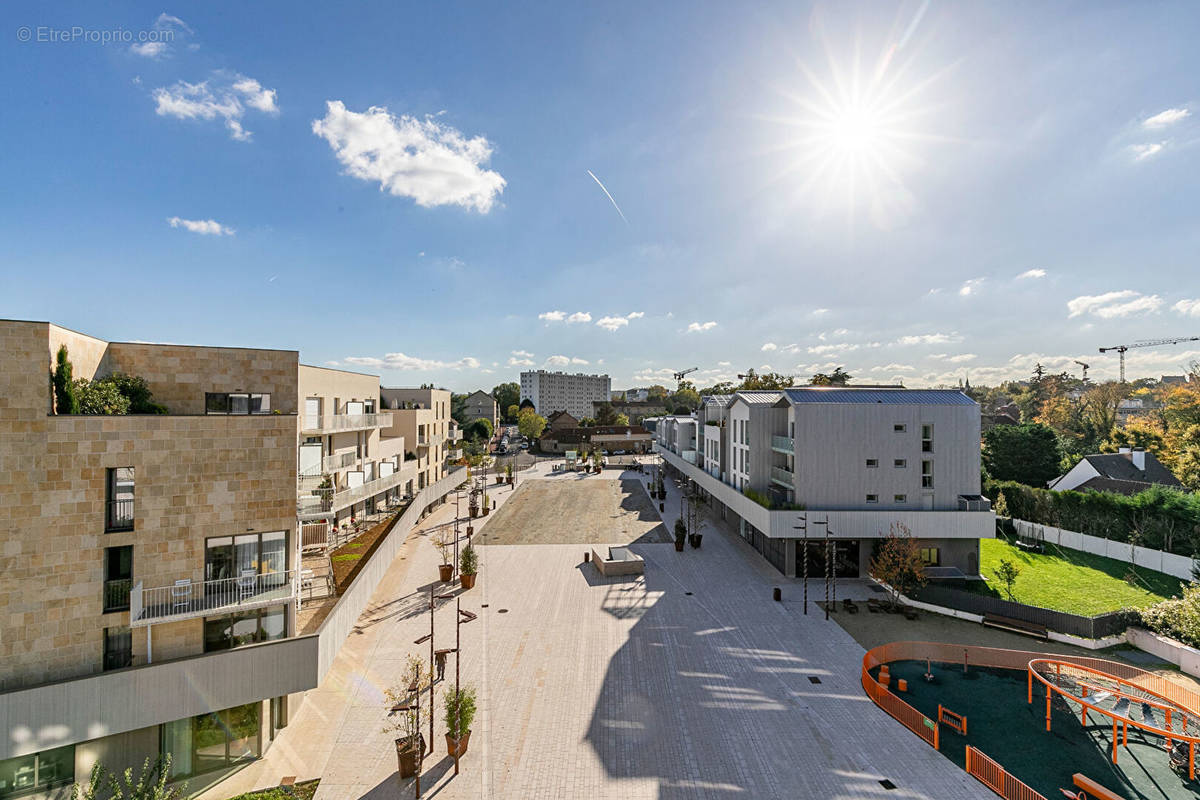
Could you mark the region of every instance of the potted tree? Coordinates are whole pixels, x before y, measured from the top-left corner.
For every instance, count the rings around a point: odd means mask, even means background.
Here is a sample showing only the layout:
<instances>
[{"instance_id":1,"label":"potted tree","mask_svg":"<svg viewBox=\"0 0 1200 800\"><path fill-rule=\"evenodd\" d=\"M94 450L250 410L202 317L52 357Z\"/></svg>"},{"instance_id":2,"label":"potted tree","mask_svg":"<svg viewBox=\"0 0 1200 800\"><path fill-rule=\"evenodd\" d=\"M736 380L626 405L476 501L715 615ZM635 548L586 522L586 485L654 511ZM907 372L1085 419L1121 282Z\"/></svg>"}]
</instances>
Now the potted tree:
<instances>
[{"instance_id":1,"label":"potted tree","mask_svg":"<svg viewBox=\"0 0 1200 800\"><path fill-rule=\"evenodd\" d=\"M688 533L688 539L689 543L693 549L697 549L701 547L702 537L701 527L697 526L694 532Z\"/></svg>"},{"instance_id":2,"label":"potted tree","mask_svg":"<svg viewBox=\"0 0 1200 800\"><path fill-rule=\"evenodd\" d=\"M433 538L433 543L441 555L442 562L439 566L439 579L443 582L448 582L453 579L454 571L454 566L451 559L454 543L454 533L444 529L438 531Z\"/></svg>"},{"instance_id":3,"label":"potted tree","mask_svg":"<svg viewBox=\"0 0 1200 800\"><path fill-rule=\"evenodd\" d=\"M685 524L682 519L677 519L675 523L674 530L675 537L674 542L675 548L677 552L682 552L684 548L684 544L687 533L687 529Z\"/></svg>"},{"instance_id":4,"label":"potted tree","mask_svg":"<svg viewBox=\"0 0 1200 800\"><path fill-rule=\"evenodd\" d=\"M476 689L467 683L456 690L448 688L444 695L444 704L446 732L445 736L448 754L455 758L460 758L467 750L473 719L476 712Z\"/></svg>"},{"instance_id":5,"label":"potted tree","mask_svg":"<svg viewBox=\"0 0 1200 800\"><path fill-rule=\"evenodd\" d=\"M479 511L478 496L476 491L472 490L470 494L469 503L469 516L472 520L477 517Z\"/></svg>"},{"instance_id":6,"label":"potted tree","mask_svg":"<svg viewBox=\"0 0 1200 800\"><path fill-rule=\"evenodd\" d=\"M486 492L483 494L482 513L483 516L487 516L490 512L490 500L489 496Z\"/></svg>"},{"instance_id":7,"label":"potted tree","mask_svg":"<svg viewBox=\"0 0 1200 800\"><path fill-rule=\"evenodd\" d=\"M505 475L508 486L513 484L513 469L511 464L507 464L505 468Z\"/></svg>"},{"instance_id":8,"label":"potted tree","mask_svg":"<svg viewBox=\"0 0 1200 800\"><path fill-rule=\"evenodd\" d=\"M423 724L433 709L419 706L419 696L430 684L431 674L421 657L409 655L404 674L407 681L385 690L386 707L388 716L383 732L396 734L395 741L400 778L408 778L415 775L426 752L427 745L422 734Z\"/></svg>"},{"instance_id":9,"label":"potted tree","mask_svg":"<svg viewBox=\"0 0 1200 800\"><path fill-rule=\"evenodd\" d=\"M478 571L478 555L474 548L471 544L467 544L460 552L459 569L460 579L463 589L470 589L474 587Z\"/></svg>"}]
</instances>

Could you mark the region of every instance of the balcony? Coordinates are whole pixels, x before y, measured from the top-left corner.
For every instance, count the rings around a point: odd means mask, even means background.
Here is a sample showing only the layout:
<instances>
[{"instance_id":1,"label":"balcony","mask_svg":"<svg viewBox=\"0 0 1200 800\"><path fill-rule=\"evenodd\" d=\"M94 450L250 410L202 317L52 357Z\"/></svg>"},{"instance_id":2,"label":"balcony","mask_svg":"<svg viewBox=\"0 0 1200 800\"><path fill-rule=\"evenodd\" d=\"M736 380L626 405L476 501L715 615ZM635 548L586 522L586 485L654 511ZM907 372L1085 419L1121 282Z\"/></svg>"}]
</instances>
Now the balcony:
<instances>
[{"instance_id":1,"label":"balcony","mask_svg":"<svg viewBox=\"0 0 1200 800\"><path fill-rule=\"evenodd\" d=\"M690 464L696 464L697 456L697 451L692 449L686 449L681 454L682 458Z\"/></svg>"},{"instance_id":2,"label":"balcony","mask_svg":"<svg viewBox=\"0 0 1200 800\"><path fill-rule=\"evenodd\" d=\"M773 451L790 455L794 454L794 440L789 437L776 435L771 437L771 446Z\"/></svg>"},{"instance_id":3,"label":"balcony","mask_svg":"<svg viewBox=\"0 0 1200 800\"><path fill-rule=\"evenodd\" d=\"M445 435L438 433L431 433L427 434L417 434L417 446L426 447L434 446L441 443L445 440Z\"/></svg>"},{"instance_id":4,"label":"balcony","mask_svg":"<svg viewBox=\"0 0 1200 800\"><path fill-rule=\"evenodd\" d=\"M341 470L353 467L357 461L357 456L355 452L351 451L324 456L320 464L299 471L299 477L302 483L310 483L324 476Z\"/></svg>"},{"instance_id":5,"label":"balcony","mask_svg":"<svg viewBox=\"0 0 1200 800\"><path fill-rule=\"evenodd\" d=\"M324 435L361 430L390 427L392 423L392 415L388 413L371 413L369 414L340 414L320 416L314 415L307 415L303 417L302 428L301 432L308 435Z\"/></svg>"},{"instance_id":6,"label":"balcony","mask_svg":"<svg viewBox=\"0 0 1200 800\"><path fill-rule=\"evenodd\" d=\"M794 488L794 473L790 470L784 467L772 466L770 472L771 482L779 484L788 488Z\"/></svg>"},{"instance_id":7,"label":"balcony","mask_svg":"<svg viewBox=\"0 0 1200 800\"><path fill-rule=\"evenodd\" d=\"M249 610L294 601L298 596L299 569L261 574L249 574L239 577L200 582L180 580L173 585L146 589L139 580L129 594L130 627L140 627L163 622L170 622L207 616L239 610Z\"/></svg>"},{"instance_id":8,"label":"balcony","mask_svg":"<svg viewBox=\"0 0 1200 800\"><path fill-rule=\"evenodd\" d=\"M960 495L958 498L958 510L963 511L979 511L986 512L992 510L991 501L986 497L979 495Z\"/></svg>"},{"instance_id":9,"label":"balcony","mask_svg":"<svg viewBox=\"0 0 1200 800\"><path fill-rule=\"evenodd\" d=\"M317 489L305 494L299 495L297 499L297 514L300 519L315 519L330 515L397 486L415 477L416 468L409 461L397 472L365 483L359 486L335 492L331 489Z\"/></svg>"},{"instance_id":10,"label":"balcony","mask_svg":"<svg viewBox=\"0 0 1200 800\"><path fill-rule=\"evenodd\" d=\"M103 608L103 613L109 613L127 610L129 606L132 583L131 579L114 579L104 581Z\"/></svg>"}]
</instances>

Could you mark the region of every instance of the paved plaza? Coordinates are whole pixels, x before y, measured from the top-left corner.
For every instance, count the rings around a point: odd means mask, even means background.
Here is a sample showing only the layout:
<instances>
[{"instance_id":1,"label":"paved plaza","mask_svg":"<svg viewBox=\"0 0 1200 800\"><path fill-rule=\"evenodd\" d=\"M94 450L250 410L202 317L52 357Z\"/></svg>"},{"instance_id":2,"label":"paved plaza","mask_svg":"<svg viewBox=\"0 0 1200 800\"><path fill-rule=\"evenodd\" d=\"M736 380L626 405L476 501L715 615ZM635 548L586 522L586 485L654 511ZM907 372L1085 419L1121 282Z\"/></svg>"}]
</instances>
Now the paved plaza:
<instances>
[{"instance_id":1,"label":"paved plaza","mask_svg":"<svg viewBox=\"0 0 1200 800\"><path fill-rule=\"evenodd\" d=\"M797 583L782 577L728 530L709 530L702 549L676 553L671 544L632 544L647 563L644 577L603 579L584 559L579 543L481 546L479 584L459 598L479 618L462 626L462 678L479 687L479 711L459 776L446 754L441 714L435 719L435 752L424 763L422 796L442 798L822 798L978 798L987 790L869 702L860 686L862 648L834 622L801 611ZM393 736L384 733L384 688L398 681L406 655L429 650L412 642L430 630L426 601L438 560L427 530L453 519L453 504L434 512L409 538L324 683L313 691L263 759L207 793L206 800L275 784L285 775L322 778L316 800L413 797L415 782L398 780ZM436 647L454 646L454 601L438 601ZM494 493L502 507L477 526L477 537L503 516L504 504L530 487ZM666 525L679 505L678 488L669 485ZM580 487L590 485L569 476L544 479ZM782 585L788 602L772 602L771 589ZM885 778L899 787L889 792L879 782Z\"/></svg>"}]
</instances>

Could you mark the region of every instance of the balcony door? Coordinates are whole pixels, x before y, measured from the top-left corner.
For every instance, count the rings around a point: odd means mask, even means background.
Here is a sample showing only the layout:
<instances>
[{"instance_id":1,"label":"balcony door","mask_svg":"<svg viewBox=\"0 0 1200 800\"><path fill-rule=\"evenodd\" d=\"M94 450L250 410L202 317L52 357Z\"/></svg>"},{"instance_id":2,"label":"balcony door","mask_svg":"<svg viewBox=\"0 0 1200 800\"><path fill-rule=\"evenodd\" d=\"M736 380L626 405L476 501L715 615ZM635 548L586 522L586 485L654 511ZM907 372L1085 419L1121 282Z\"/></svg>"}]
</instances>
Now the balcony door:
<instances>
[{"instance_id":1,"label":"balcony door","mask_svg":"<svg viewBox=\"0 0 1200 800\"><path fill-rule=\"evenodd\" d=\"M314 430L320 428L321 420L321 398L305 398L305 428L309 430Z\"/></svg>"},{"instance_id":2,"label":"balcony door","mask_svg":"<svg viewBox=\"0 0 1200 800\"><path fill-rule=\"evenodd\" d=\"M206 540L205 565L205 581L211 581L235 579L248 575L259 575L285 572L287 568L286 530L259 534L247 534L230 537L217 537ZM282 575L277 580L285 580Z\"/></svg>"},{"instance_id":3,"label":"balcony door","mask_svg":"<svg viewBox=\"0 0 1200 800\"><path fill-rule=\"evenodd\" d=\"M299 450L299 472L302 477L317 477L321 475L323 470L323 446L318 442L301 444Z\"/></svg>"}]
</instances>

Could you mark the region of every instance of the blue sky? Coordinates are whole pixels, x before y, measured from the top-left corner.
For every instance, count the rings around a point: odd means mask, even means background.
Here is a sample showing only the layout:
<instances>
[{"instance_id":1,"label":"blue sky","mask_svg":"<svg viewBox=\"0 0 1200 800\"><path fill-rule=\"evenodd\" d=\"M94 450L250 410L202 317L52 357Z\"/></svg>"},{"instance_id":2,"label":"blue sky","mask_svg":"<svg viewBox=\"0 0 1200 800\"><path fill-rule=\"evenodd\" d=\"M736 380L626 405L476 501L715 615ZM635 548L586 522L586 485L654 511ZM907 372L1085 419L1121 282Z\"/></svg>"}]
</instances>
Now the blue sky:
<instances>
[{"instance_id":1,"label":"blue sky","mask_svg":"<svg viewBox=\"0 0 1200 800\"><path fill-rule=\"evenodd\" d=\"M0 316L50 320L103 338L300 349L302 361L379 373L390 386L431 382L458 390L492 386L530 366L610 373L615 387L669 381L670 371L696 365L702 386L752 367L798 375L842 365L859 379L920 385L1026 376L1038 359L1059 370L1081 357L1096 377L1116 376L1116 357L1096 354L1097 346L1200 332L1200 281L1196 280L1200 53L1192 41L1200 10L1191 3L913 3L311 4L127 4L116 10L92 3L5 4L0 61L5 80L4 190L0 197ZM1200 349L1180 346L1130 352L1130 374L1177 373Z\"/></svg>"}]
</instances>

